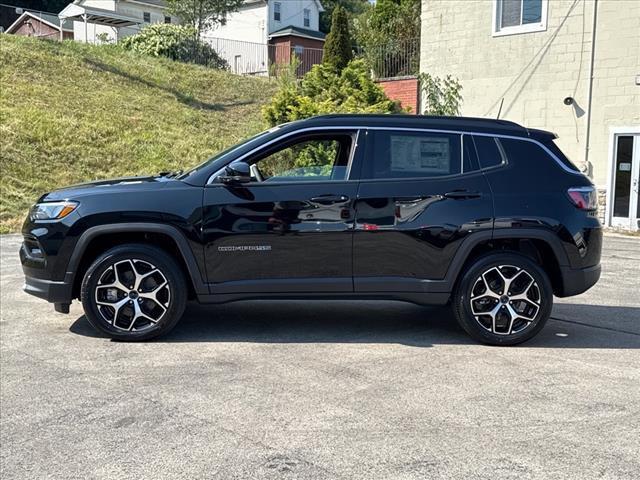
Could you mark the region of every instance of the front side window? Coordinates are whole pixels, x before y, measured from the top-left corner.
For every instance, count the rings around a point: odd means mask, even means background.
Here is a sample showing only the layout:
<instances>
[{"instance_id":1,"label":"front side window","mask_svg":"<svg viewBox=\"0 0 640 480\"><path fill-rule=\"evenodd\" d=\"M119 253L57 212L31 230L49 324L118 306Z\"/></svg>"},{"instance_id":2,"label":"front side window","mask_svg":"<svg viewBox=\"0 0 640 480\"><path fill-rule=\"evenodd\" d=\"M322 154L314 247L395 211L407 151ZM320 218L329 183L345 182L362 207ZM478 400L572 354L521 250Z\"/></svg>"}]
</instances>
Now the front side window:
<instances>
[{"instance_id":1,"label":"front side window","mask_svg":"<svg viewBox=\"0 0 640 480\"><path fill-rule=\"evenodd\" d=\"M150 23L151 19L150 18L150 12L143 12L143 21L146 23Z\"/></svg>"},{"instance_id":2,"label":"front side window","mask_svg":"<svg viewBox=\"0 0 640 480\"><path fill-rule=\"evenodd\" d=\"M259 157L252 162L252 180L258 182L295 182L318 181L341 181L347 179L349 161L351 156L352 138L350 134L338 134L307 137L278 150Z\"/></svg>"},{"instance_id":3,"label":"front side window","mask_svg":"<svg viewBox=\"0 0 640 480\"><path fill-rule=\"evenodd\" d=\"M494 25L493 32L494 36L541 31L546 30L547 6L548 0L494 0Z\"/></svg>"},{"instance_id":4,"label":"front side window","mask_svg":"<svg viewBox=\"0 0 640 480\"><path fill-rule=\"evenodd\" d=\"M305 27L310 27L310 10L308 9L304 9L303 12L303 22Z\"/></svg>"},{"instance_id":5,"label":"front side window","mask_svg":"<svg viewBox=\"0 0 640 480\"><path fill-rule=\"evenodd\" d=\"M281 3L277 2L275 2L274 5L274 20L279 22L281 19Z\"/></svg>"},{"instance_id":6,"label":"front side window","mask_svg":"<svg viewBox=\"0 0 640 480\"><path fill-rule=\"evenodd\" d=\"M461 136L457 134L422 132L382 131L375 131L370 158L367 159L363 168L362 179L391 179L437 177L457 174L461 173L463 169Z\"/></svg>"}]
</instances>

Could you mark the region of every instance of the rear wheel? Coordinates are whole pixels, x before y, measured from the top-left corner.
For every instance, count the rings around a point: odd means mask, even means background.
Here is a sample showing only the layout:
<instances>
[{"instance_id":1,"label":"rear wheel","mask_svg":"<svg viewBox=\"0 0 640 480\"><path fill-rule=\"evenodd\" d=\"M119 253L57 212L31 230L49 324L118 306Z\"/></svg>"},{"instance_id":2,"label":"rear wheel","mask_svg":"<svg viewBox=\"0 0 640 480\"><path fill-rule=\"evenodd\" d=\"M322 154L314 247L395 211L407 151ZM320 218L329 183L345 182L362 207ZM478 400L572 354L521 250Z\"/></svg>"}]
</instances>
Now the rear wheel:
<instances>
[{"instance_id":1,"label":"rear wheel","mask_svg":"<svg viewBox=\"0 0 640 480\"><path fill-rule=\"evenodd\" d=\"M163 251L153 246L137 244L114 247L95 260L85 274L81 289L81 298L84 310L88 320L96 329L115 339L132 341L146 340L166 333L172 329L182 316L186 303L187 289L182 271L173 259Z\"/></svg>"},{"instance_id":2,"label":"rear wheel","mask_svg":"<svg viewBox=\"0 0 640 480\"><path fill-rule=\"evenodd\" d=\"M469 335L480 342L495 345L514 345L529 340L541 330L548 319L553 305L553 294L548 276L539 265L527 257L513 253L493 253L477 259L464 273L454 293L453 308L458 322Z\"/></svg>"}]
</instances>

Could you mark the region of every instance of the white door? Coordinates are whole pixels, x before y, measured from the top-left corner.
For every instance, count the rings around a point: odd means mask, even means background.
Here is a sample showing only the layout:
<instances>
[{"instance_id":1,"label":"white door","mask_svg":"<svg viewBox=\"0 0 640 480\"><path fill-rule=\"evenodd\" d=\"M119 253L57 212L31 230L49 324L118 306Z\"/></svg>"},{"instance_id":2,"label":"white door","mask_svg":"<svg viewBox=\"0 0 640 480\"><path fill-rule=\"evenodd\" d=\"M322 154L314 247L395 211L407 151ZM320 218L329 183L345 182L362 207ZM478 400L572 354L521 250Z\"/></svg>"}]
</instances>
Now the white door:
<instances>
[{"instance_id":1,"label":"white door","mask_svg":"<svg viewBox=\"0 0 640 480\"><path fill-rule=\"evenodd\" d=\"M611 199L611 225L636 230L640 229L640 203L639 199L640 183L640 134L617 134L614 138L614 150Z\"/></svg>"}]
</instances>

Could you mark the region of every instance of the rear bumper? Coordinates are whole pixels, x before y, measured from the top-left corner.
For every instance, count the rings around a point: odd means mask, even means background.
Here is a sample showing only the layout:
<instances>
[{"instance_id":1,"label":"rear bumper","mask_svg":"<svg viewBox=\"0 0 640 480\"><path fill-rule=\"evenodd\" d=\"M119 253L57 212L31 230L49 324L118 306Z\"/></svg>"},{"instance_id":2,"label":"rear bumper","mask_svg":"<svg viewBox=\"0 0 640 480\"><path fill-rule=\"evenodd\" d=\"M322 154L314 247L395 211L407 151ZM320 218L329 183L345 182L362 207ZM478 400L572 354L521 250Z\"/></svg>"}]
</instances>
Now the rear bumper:
<instances>
[{"instance_id":1,"label":"rear bumper","mask_svg":"<svg viewBox=\"0 0 640 480\"><path fill-rule=\"evenodd\" d=\"M580 269L572 269L568 267L561 267L562 281L563 285L562 292L558 292L557 296L562 297L567 297L580 294L586 291L594 285L596 284L601 274L601 264L596 264L598 265Z\"/></svg>"}]
</instances>

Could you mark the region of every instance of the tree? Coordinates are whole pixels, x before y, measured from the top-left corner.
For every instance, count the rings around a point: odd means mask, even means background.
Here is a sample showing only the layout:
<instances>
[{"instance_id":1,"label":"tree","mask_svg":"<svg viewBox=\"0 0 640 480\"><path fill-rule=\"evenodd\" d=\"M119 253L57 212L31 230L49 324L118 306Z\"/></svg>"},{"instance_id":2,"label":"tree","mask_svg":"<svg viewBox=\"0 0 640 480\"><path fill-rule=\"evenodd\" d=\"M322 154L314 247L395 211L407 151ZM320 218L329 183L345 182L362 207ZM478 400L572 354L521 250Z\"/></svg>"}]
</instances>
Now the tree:
<instances>
[{"instance_id":1,"label":"tree","mask_svg":"<svg viewBox=\"0 0 640 480\"><path fill-rule=\"evenodd\" d=\"M324 47L323 58L323 64L330 65L339 72L347 65L352 58L352 50L347 13L343 7L339 6L333 10L331 30L327 36Z\"/></svg>"},{"instance_id":2,"label":"tree","mask_svg":"<svg viewBox=\"0 0 640 480\"><path fill-rule=\"evenodd\" d=\"M339 6L343 7L347 12L349 17L352 19L363 13L369 8L371 8L371 3L367 0L323 0L321 1L324 11L320 13L319 26L320 32L329 33L331 25L333 12L336 7Z\"/></svg>"},{"instance_id":3,"label":"tree","mask_svg":"<svg viewBox=\"0 0 640 480\"><path fill-rule=\"evenodd\" d=\"M403 113L399 104L389 99L380 86L372 80L366 63L361 60L352 60L340 73L331 65L314 65L300 82L295 79L296 65L292 64L288 71L283 71L278 78L279 88L271 102L263 107L262 113L266 123L270 126L323 114L338 113Z\"/></svg>"},{"instance_id":4,"label":"tree","mask_svg":"<svg viewBox=\"0 0 640 480\"><path fill-rule=\"evenodd\" d=\"M167 0L168 11L181 19L182 23L194 27L198 39L204 30L211 29L218 25L224 25L228 14L237 10L242 4L244 0Z\"/></svg>"}]
</instances>

